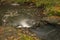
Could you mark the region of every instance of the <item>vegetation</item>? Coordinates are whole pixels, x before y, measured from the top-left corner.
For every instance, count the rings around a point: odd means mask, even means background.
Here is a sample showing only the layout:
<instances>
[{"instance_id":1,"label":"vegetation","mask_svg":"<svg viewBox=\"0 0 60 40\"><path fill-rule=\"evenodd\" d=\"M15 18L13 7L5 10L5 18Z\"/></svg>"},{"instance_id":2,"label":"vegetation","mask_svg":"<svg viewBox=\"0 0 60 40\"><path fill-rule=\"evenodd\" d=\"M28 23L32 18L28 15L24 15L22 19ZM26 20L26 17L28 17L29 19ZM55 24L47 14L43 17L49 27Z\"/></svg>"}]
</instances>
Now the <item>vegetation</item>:
<instances>
[{"instance_id":1,"label":"vegetation","mask_svg":"<svg viewBox=\"0 0 60 40\"><path fill-rule=\"evenodd\" d=\"M3 2L12 3L12 2L19 3L30 2L34 2L38 8L41 4L44 4L45 6L45 10L48 10L46 11L47 13L50 12L56 9L57 8L58 8L56 11L58 10L59 12L60 9L60 7L57 6L60 6L60 0L52 0L54 1L50 0L1 0L1 2L5 3ZM58 11L57 13L58 14L60 14ZM55 7L56 5L57 7ZM48 11L49 12L47 12L47 11ZM54 13L54 12L53 11L53 13ZM52 15L52 14L51 13L51 15Z\"/></svg>"},{"instance_id":2,"label":"vegetation","mask_svg":"<svg viewBox=\"0 0 60 40\"><path fill-rule=\"evenodd\" d=\"M2 3L3 1L10 2L18 2L16 3L21 2L19 3L28 2L33 2L37 5L35 6L38 6L42 4L51 5L49 6L56 4L60 5L60 0L52 0L54 1L50 0L1 0Z\"/></svg>"}]
</instances>

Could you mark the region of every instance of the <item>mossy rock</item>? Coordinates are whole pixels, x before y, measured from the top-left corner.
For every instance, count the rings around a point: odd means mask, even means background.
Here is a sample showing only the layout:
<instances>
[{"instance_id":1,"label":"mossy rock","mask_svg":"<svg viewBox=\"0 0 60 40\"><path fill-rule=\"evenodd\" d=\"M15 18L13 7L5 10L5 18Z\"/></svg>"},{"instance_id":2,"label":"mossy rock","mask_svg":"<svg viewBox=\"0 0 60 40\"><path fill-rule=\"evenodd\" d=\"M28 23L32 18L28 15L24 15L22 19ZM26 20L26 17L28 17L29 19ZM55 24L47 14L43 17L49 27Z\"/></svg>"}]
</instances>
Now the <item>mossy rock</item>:
<instances>
[{"instance_id":1,"label":"mossy rock","mask_svg":"<svg viewBox=\"0 0 60 40\"><path fill-rule=\"evenodd\" d=\"M49 17L45 17L41 20L48 22L47 23L58 25L60 25L60 16L47 16Z\"/></svg>"}]
</instances>

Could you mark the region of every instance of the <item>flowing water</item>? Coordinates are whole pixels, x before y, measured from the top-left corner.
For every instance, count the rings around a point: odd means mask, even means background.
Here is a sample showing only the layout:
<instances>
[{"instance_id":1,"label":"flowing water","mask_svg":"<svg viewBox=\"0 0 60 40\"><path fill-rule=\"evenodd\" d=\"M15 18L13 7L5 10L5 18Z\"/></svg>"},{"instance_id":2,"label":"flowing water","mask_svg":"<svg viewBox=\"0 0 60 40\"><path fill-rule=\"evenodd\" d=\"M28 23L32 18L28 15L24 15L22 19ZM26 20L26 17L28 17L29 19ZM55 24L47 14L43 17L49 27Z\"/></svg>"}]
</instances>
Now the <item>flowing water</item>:
<instances>
[{"instance_id":1,"label":"flowing water","mask_svg":"<svg viewBox=\"0 0 60 40\"><path fill-rule=\"evenodd\" d=\"M0 6L0 25L6 25L18 27L17 26L19 27L17 28L21 27L21 23L22 24L24 28L25 26L29 27L32 26L30 27L36 26L36 23L37 25L40 21L39 22L40 18L41 17L38 17L36 13L38 13L37 8L31 8L29 7L28 9L26 5L26 7L24 6L16 6L6 5L4 6ZM34 32L34 34L35 32L37 36L43 39L50 40L60 40L60 29L55 27L55 26L48 24L47 25L43 24L41 25L36 28L30 28L30 31ZM29 20L27 22L29 23L25 23L26 20ZM24 21L23 22L23 20L24 20ZM33 23L32 24L32 22L33 22Z\"/></svg>"}]
</instances>

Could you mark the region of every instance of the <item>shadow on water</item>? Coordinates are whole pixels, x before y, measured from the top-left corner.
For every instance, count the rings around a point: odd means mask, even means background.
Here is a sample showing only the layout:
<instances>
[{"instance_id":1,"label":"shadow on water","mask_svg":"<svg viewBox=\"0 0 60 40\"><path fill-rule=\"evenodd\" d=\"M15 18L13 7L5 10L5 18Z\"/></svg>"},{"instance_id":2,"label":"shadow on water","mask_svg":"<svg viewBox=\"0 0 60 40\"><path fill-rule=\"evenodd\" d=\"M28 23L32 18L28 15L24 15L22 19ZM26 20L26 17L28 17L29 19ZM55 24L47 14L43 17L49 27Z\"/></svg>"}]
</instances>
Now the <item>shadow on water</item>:
<instances>
[{"instance_id":1,"label":"shadow on water","mask_svg":"<svg viewBox=\"0 0 60 40\"><path fill-rule=\"evenodd\" d=\"M29 30L34 31L32 32L36 33L36 35L44 40L60 40L60 28L58 28L58 24L56 28L56 25L48 24L42 24L44 25L39 25L38 28L35 29L33 28Z\"/></svg>"}]
</instances>

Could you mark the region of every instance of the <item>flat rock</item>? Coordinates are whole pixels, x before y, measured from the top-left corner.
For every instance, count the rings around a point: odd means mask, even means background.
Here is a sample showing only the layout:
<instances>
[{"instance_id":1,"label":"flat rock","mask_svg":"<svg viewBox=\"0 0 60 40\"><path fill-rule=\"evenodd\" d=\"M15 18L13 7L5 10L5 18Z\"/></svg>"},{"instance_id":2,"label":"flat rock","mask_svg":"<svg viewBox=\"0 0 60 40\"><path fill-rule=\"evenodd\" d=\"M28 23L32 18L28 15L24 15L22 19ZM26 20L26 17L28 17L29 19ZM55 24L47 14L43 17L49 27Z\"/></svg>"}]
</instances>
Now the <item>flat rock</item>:
<instances>
[{"instance_id":1,"label":"flat rock","mask_svg":"<svg viewBox=\"0 0 60 40\"><path fill-rule=\"evenodd\" d=\"M60 25L60 16L48 16L50 17L46 17L42 18L42 21L45 21L49 23L56 24Z\"/></svg>"}]
</instances>

